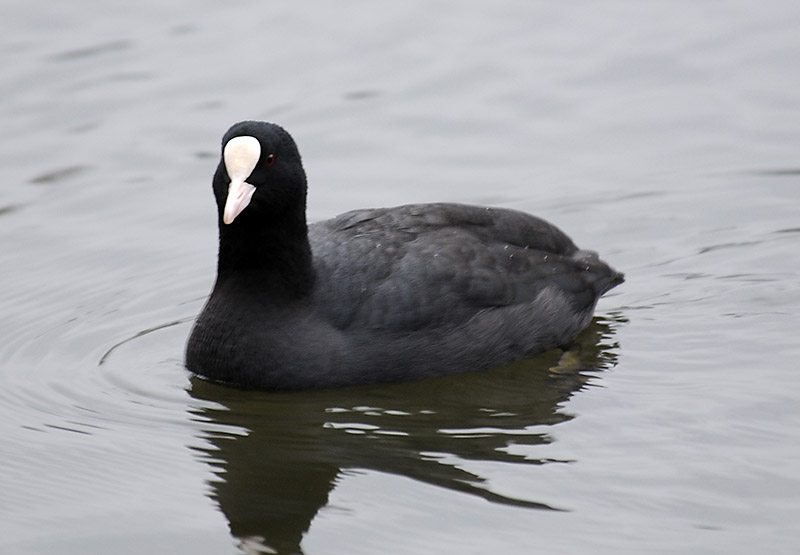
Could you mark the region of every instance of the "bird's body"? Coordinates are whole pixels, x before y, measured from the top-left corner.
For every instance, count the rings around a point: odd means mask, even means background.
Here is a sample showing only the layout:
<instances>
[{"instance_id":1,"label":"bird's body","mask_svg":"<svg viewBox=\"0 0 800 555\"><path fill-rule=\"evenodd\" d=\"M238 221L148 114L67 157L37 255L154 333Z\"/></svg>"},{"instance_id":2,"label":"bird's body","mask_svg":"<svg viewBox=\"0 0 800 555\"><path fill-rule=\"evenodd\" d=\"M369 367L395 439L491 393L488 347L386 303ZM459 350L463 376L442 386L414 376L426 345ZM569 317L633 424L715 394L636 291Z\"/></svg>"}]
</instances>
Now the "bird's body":
<instances>
[{"instance_id":1,"label":"bird's body","mask_svg":"<svg viewBox=\"0 0 800 555\"><path fill-rule=\"evenodd\" d=\"M267 389L301 389L417 379L496 366L568 343L589 324L598 298L624 279L589 251L580 251L564 233L543 220L518 211L453 204L424 204L348 212L328 221L305 225L305 179L295 145L286 132L270 123L246 122L233 127L223 140L225 151L214 181L220 216L220 247L217 283L189 338L186 363L189 370L214 380ZM242 137L257 137L260 147L254 169L242 178L229 167L238 164L227 145ZM256 189L236 194L236 198L252 195L242 208L230 208L236 184L247 179Z\"/></svg>"}]
</instances>

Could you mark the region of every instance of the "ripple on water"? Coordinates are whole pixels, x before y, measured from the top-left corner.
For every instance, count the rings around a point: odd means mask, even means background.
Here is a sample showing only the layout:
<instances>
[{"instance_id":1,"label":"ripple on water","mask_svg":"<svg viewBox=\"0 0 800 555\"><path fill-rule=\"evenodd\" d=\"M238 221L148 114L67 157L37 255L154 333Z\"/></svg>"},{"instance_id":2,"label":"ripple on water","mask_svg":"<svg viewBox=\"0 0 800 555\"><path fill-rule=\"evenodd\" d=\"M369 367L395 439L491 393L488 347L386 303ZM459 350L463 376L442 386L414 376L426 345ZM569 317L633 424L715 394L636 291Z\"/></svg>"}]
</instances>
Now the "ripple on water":
<instances>
[{"instance_id":1,"label":"ripple on water","mask_svg":"<svg viewBox=\"0 0 800 555\"><path fill-rule=\"evenodd\" d=\"M16 507L10 524L18 523L21 531L50 518L84 514L89 521L108 513L108 499L136 499L142 488L170 492L170 499L181 499L197 486L186 487L179 479L164 484L163 466L187 470L186 477L198 475L187 471L197 466L186 446L198 443L195 425L186 417L188 377L182 366L182 346L189 328L189 316L200 308L198 300L178 307L173 303L183 294L177 287L147 288L151 276L145 275L140 283L126 283L126 276L135 275L127 265L110 272L92 273L107 256L98 253L88 260L76 256L57 273L48 274L49 281L31 282L1 300L12 316L0 323L4 343L0 352L0 379L7 386L0 389L0 416L5 422L3 475L0 479L5 501ZM68 505L81 498L79 511ZM45 264L32 257L28 264Z\"/></svg>"}]
</instances>

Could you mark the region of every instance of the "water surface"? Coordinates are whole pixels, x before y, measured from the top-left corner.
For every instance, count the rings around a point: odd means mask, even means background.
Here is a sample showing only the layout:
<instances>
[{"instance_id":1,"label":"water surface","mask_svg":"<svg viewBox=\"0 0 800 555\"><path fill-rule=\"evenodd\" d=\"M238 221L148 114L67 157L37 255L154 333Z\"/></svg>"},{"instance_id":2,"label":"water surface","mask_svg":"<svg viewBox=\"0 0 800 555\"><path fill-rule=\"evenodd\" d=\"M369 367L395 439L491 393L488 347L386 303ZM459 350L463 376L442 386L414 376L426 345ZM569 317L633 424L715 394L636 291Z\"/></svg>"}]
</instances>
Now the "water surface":
<instances>
[{"instance_id":1,"label":"water surface","mask_svg":"<svg viewBox=\"0 0 800 555\"><path fill-rule=\"evenodd\" d=\"M443 553L796 552L800 547L800 376L800 327L800 96L800 8L790 1L705 3L682 2L460 3L266 5L251 1L127 5L81 0L61 7L7 1L0 10L1 159L5 184L0 195L0 493L0 550L4 553ZM221 135L232 122L247 118L274 120L290 129L299 144L310 180L309 218L320 220L351 208L433 201L457 201L519 208L549 219L627 274L627 282L604 298L572 364L563 368L554 352L503 369L418 383L287 395L239 391L194 379L182 367L184 339L213 282L216 248L215 212L210 184Z\"/></svg>"}]
</instances>

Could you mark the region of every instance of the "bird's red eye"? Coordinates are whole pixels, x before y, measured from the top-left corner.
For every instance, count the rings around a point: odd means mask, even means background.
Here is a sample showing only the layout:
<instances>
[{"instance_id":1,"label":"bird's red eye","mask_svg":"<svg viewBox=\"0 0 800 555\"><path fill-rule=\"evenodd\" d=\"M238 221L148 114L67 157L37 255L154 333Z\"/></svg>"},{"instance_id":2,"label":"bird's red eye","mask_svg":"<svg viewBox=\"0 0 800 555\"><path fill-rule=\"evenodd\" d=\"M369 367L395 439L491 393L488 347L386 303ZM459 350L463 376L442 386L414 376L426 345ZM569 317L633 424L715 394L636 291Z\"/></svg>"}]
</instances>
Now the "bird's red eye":
<instances>
[{"instance_id":1,"label":"bird's red eye","mask_svg":"<svg viewBox=\"0 0 800 555\"><path fill-rule=\"evenodd\" d=\"M270 166L274 164L276 158L274 154L269 154L265 159L264 163L266 166Z\"/></svg>"}]
</instances>

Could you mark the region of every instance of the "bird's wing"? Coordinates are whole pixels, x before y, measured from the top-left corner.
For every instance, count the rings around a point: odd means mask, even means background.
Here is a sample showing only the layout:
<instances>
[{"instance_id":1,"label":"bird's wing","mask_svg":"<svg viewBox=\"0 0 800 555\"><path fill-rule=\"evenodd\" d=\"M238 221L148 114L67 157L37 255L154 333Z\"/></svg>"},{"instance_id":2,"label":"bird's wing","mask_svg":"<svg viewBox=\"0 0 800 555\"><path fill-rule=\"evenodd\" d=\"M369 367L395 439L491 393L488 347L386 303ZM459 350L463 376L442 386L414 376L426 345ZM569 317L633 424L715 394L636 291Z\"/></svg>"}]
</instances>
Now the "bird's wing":
<instances>
[{"instance_id":1,"label":"bird's wing","mask_svg":"<svg viewBox=\"0 0 800 555\"><path fill-rule=\"evenodd\" d=\"M593 305L612 271L592 253L579 250L563 232L543 220L517 211L452 204L425 204L383 209L353 211L310 227L310 236L316 274L315 294L328 319L341 330L353 325L399 331L422 329L445 322L454 323L466 321L480 310L529 303L550 287L556 287L574 303L576 311Z\"/></svg>"}]
</instances>

